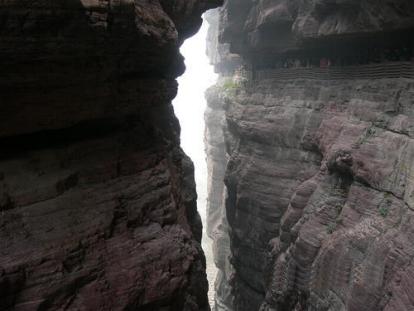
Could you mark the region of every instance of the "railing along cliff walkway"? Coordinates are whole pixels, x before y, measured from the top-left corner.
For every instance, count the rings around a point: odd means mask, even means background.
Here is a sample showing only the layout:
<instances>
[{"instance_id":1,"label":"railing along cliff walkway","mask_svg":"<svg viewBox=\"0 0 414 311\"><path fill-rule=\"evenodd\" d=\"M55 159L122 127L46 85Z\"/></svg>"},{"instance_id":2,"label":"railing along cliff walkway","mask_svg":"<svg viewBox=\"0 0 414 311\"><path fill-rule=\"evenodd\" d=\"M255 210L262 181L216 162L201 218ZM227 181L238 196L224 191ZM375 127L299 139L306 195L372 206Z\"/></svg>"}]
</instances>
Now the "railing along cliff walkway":
<instances>
[{"instance_id":1,"label":"railing along cliff walkway","mask_svg":"<svg viewBox=\"0 0 414 311\"><path fill-rule=\"evenodd\" d=\"M256 71L256 80L270 79L283 80L304 79L327 80L360 79L372 79L395 78L403 78L414 79L414 62L391 62L389 63L370 64L364 65L340 66L332 66L328 68L310 68L306 67L294 68L282 68Z\"/></svg>"}]
</instances>

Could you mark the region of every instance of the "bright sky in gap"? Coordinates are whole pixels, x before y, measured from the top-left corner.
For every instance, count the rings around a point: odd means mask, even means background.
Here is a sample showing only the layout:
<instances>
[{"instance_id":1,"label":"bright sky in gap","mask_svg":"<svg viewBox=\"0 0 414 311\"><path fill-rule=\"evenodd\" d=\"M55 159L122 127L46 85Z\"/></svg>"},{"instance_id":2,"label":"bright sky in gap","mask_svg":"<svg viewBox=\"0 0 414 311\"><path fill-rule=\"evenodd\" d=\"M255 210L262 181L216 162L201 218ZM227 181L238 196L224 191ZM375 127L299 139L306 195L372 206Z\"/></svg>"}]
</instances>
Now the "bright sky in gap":
<instances>
[{"instance_id":1,"label":"bright sky in gap","mask_svg":"<svg viewBox=\"0 0 414 311\"><path fill-rule=\"evenodd\" d=\"M181 53L185 58L186 72L178 80L179 85L177 97L173 101L174 110L180 122L181 128L181 145L186 154L193 160L195 167L195 177L197 185L198 201L198 210L204 221L206 214L207 186L207 170L204 149L204 112L206 107L205 92L207 88L216 83L217 76L214 72L213 66L209 65L209 60L206 54L206 40L208 28L208 23L204 20L203 24L199 32L194 36L186 40L180 49Z\"/></svg>"}]
</instances>

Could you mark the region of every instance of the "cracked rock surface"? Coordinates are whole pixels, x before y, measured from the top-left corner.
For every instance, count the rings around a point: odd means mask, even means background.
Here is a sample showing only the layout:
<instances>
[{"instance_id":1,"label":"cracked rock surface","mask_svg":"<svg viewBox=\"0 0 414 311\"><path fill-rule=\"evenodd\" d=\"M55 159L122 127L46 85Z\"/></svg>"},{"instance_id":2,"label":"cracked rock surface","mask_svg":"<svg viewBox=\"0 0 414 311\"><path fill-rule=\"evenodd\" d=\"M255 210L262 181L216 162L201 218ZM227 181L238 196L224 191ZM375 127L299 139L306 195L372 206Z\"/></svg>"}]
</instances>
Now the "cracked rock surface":
<instances>
[{"instance_id":1,"label":"cracked rock surface","mask_svg":"<svg viewBox=\"0 0 414 311\"><path fill-rule=\"evenodd\" d=\"M343 311L412 310L414 303L414 246L413 242L414 200L414 81L413 77L387 73L388 64L377 64L379 70L375 74L367 73L366 67L334 67L336 74L319 75L321 68L275 69L272 60L286 53L308 53L317 48L323 53L333 53L329 46L348 43L350 49L362 40L376 42L379 33L384 36L381 44L388 41L388 34L412 34L413 6L411 1L237 1L228 0L220 13L220 42L228 47L228 53L237 53L248 78L246 83L237 83L238 70L229 73L221 56L216 69L222 74L219 83L208 93L207 134L211 180L225 181L210 191L212 237L229 252L216 254L220 271L217 279L216 310L270 311L281 310ZM390 65L403 68L405 64L394 63ZM218 123L222 134L215 134ZM355 71L351 79L345 72ZM272 74L261 74L267 70Z\"/></svg>"},{"instance_id":2,"label":"cracked rock surface","mask_svg":"<svg viewBox=\"0 0 414 311\"><path fill-rule=\"evenodd\" d=\"M184 65L178 49L183 40L197 31L204 11L221 3L213 0L176 1L118 0L52 0L33 1L12 0L0 2L0 225L0 310L209 310L204 256L200 247L201 223L196 207L196 198L192 163L179 148L179 127L170 104L177 90L176 77L184 71Z\"/></svg>"}]
</instances>

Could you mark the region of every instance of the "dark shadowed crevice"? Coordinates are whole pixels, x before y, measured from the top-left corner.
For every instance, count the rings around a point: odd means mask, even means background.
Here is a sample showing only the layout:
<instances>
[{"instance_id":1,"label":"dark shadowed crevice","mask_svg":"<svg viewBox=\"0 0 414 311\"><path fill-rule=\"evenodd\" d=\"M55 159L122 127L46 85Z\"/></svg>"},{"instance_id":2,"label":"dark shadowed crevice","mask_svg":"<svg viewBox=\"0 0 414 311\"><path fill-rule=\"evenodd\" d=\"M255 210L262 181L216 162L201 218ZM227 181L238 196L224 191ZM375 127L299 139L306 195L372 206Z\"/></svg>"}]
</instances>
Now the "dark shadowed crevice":
<instances>
[{"instance_id":1,"label":"dark shadowed crevice","mask_svg":"<svg viewBox=\"0 0 414 311\"><path fill-rule=\"evenodd\" d=\"M207 182L207 174L206 159L204 143L204 112L206 108L205 92L208 87L215 83L216 75L210 65L206 53L206 41L208 25L205 20L200 30L194 37L187 40L181 48L181 52L185 58L186 70L183 76L178 79L179 85L177 98L173 102L176 114L180 122L181 128L181 146L194 163L198 197L197 203L199 212L203 222L203 239L202 244L207 263L207 274L210 285L210 291L209 293L210 305L213 301L213 291L215 275L215 271L210 240L206 232L207 225L206 220Z\"/></svg>"}]
</instances>

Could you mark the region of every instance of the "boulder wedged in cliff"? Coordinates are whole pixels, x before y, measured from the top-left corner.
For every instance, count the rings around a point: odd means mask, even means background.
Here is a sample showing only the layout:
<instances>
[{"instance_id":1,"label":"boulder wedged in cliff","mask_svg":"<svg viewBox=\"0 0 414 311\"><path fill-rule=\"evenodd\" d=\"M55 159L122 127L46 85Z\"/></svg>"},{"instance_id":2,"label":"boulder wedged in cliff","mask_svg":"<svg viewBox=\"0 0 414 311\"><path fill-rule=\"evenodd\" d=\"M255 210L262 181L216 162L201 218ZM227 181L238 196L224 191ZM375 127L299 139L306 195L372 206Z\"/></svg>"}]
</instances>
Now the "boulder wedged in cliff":
<instances>
[{"instance_id":1,"label":"boulder wedged in cliff","mask_svg":"<svg viewBox=\"0 0 414 311\"><path fill-rule=\"evenodd\" d=\"M95 0L69 1L15 1L5 1L0 6L0 69L2 73L0 80L0 260L0 309L5 310L209 310L207 295L208 286L205 273L205 259L200 246L202 227L196 208L196 197L192 164L179 147L179 125L170 103L177 91L176 77L184 71L183 59L178 50L183 40L199 28L203 11L218 5L220 1L99 1Z\"/></svg>"}]
</instances>

